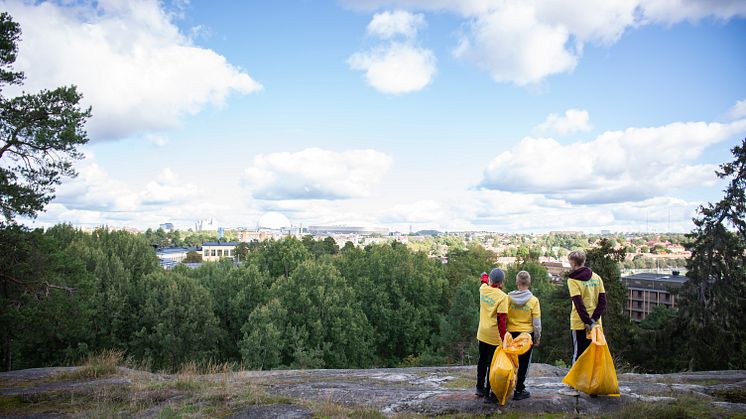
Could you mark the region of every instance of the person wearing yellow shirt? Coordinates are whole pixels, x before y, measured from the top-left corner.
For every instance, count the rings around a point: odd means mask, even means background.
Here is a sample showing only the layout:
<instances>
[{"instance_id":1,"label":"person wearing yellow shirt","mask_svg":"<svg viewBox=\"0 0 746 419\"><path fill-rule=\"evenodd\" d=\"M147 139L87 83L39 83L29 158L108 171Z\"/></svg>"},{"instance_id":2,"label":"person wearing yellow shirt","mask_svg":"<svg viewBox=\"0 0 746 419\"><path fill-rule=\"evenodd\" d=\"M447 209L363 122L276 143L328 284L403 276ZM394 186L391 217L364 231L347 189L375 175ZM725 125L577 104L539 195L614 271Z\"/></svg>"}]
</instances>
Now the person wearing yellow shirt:
<instances>
[{"instance_id":1,"label":"person wearing yellow shirt","mask_svg":"<svg viewBox=\"0 0 746 419\"><path fill-rule=\"evenodd\" d=\"M495 268L489 274L489 284L481 284L480 289L480 320L477 335L479 346L479 356L477 370L476 396L484 397L485 403L497 402L497 398L492 394L488 377L490 365L496 348L502 344L502 338L507 331L508 296L503 291L505 275L501 269Z\"/></svg>"},{"instance_id":2,"label":"person wearing yellow shirt","mask_svg":"<svg viewBox=\"0 0 746 419\"><path fill-rule=\"evenodd\" d=\"M531 284L531 275L526 271L520 271L516 276L516 286L517 290L508 292L509 302L507 330L514 338L524 332L531 334L534 347L539 346L541 337L541 317L540 304L538 298L533 295L529 289ZM533 346L524 354L519 356L519 365L517 375L517 381L513 399L516 400L522 400L530 397L530 392L525 390L525 381L531 361Z\"/></svg>"},{"instance_id":3,"label":"person wearing yellow shirt","mask_svg":"<svg viewBox=\"0 0 746 419\"><path fill-rule=\"evenodd\" d=\"M586 256L583 251L573 251L567 256L571 269L567 282L569 292L572 302L572 308L570 316L570 325L573 341L573 364L589 345L591 341L586 338L586 330L590 330L595 324L602 325L601 317L606 307L606 295L602 278L585 266Z\"/></svg>"}]
</instances>

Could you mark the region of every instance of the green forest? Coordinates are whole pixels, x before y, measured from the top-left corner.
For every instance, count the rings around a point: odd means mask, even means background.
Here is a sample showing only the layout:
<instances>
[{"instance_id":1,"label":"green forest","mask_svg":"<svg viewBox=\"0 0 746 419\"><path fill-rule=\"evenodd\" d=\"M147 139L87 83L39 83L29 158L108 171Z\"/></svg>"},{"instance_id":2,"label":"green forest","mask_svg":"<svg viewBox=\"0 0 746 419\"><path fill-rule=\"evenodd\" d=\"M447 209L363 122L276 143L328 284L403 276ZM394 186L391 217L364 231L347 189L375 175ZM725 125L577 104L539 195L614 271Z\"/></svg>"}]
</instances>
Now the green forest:
<instances>
[{"instance_id":1,"label":"green forest","mask_svg":"<svg viewBox=\"0 0 746 419\"><path fill-rule=\"evenodd\" d=\"M267 241L255 247L239 265L229 261L206 263L194 270L182 267L168 271L161 269L150 244L143 235L100 229L88 234L64 224L49 229L28 231L20 227L1 229L2 309L2 369L74 364L90 354L112 349L121 350L133 364L159 371L174 371L190 361L201 365L229 362L237 368L260 369L285 368L362 368L380 366L455 364L474 364L477 355L475 333L477 328L479 274L493 266L494 255L477 245L449 254L449 263L443 264L398 243L357 247L314 246L292 237ZM691 333L690 311L661 309L640 324L628 321L622 314L626 292L619 278L619 262L625 255L605 243L588 251L588 264L605 279L610 304L605 318L606 332L619 367L654 372L701 368L744 368L743 339L727 330L727 323L720 323L719 346L711 344L700 354L690 349L691 341L703 335ZM544 336L534 361L565 365L570 359L570 337L567 323L571 304L564 284L552 285L542 265L529 258L507 268L507 290L513 289L516 271L529 270L533 279L532 289L542 302ZM681 296L696 306L696 297L689 286ZM718 310L733 319L743 315L743 310ZM720 350L728 356L709 356L708 351Z\"/></svg>"},{"instance_id":2,"label":"green forest","mask_svg":"<svg viewBox=\"0 0 746 419\"><path fill-rule=\"evenodd\" d=\"M84 126L92 111L80 106L81 95L73 85L8 98L0 94L0 370L75 364L88 356L110 350L120 351L131 364L156 371L173 371L188 363L203 365L227 363L237 368L354 368L476 363L479 274L494 267L495 255L478 244L449 250L447 265L399 242L357 248L350 243L340 249L333 242L287 237L240 247L241 264L230 261L207 263L193 270L183 267L163 271L155 254L151 236L102 228L88 233L63 224L46 229L28 229L18 219L33 219L54 198L55 187L76 174L73 163L83 157L78 147L89 141ZM722 200L701 207L687 245L692 254L686 265L689 281L680 292L679 310L659 309L639 325L624 318L625 292L619 274L625 251L606 239L587 249L589 266L605 280L609 304L604 320L605 332L618 368L654 372L686 370L746 368L746 274L746 140L733 149L734 161L722 165L717 174L727 185ZM518 270L531 272L534 293L541 299L544 334L533 361L563 365L570 361L570 335L568 329L570 302L566 285L549 283L547 273L532 252L522 252L515 265L507 266L506 292L511 290ZM0 13L0 87L23 84L24 73L13 71L21 27L5 12ZM194 235L186 238L162 237L166 241L194 245L204 238Z\"/></svg>"}]
</instances>

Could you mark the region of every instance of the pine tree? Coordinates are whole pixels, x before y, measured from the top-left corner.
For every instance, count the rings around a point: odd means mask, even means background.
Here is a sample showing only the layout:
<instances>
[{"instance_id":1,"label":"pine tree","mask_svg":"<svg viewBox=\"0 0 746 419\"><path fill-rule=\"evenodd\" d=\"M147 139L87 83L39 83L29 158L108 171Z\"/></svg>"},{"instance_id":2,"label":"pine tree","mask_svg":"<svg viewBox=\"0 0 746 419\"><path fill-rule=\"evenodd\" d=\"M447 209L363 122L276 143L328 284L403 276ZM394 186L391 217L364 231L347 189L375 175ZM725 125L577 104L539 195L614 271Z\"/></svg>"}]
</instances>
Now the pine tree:
<instances>
[{"instance_id":1,"label":"pine tree","mask_svg":"<svg viewBox=\"0 0 746 419\"><path fill-rule=\"evenodd\" d=\"M746 368L746 332L743 327L746 322L746 237L746 138L741 144L731 149L735 159L731 162L721 165L716 174L722 179L730 179L724 196L719 202L699 207L699 217L694 219L695 228L688 236L692 241L689 247L692 253L687 265L689 280L680 292L680 323L689 337L690 369Z\"/></svg>"}]
</instances>

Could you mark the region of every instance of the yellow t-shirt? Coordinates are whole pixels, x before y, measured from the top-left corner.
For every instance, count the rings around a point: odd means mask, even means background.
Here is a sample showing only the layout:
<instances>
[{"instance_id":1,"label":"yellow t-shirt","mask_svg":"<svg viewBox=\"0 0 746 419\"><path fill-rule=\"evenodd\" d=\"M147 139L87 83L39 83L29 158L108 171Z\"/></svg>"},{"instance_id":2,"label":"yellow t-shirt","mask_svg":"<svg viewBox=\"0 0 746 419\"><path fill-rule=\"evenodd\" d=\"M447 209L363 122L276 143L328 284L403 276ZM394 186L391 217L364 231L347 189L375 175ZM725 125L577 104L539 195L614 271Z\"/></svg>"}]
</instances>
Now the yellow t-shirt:
<instances>
[{"instance_id":1,"label":"yellow t-shirt","mask_svg":"<svg viewBox=\"0 0 746 419\"><path fill-rule=\"evenodd\" d=\"M541 318L540 305L538 298L533 296L523 305L516 305L511 298L509 303L507 329L510 332L533 332L533 318Z\"/></svg>"},{"instance_id":2,"label":"yellow t-shirt","mask_svg":"<svg viewBox=\"0 0 746 419\"><path fill-rule=\"evenodd\" d=\"M595 273L593 273L591 278L587 281L582 281L569 278L567 281L570 297L581 296L588 315L591 316L597 306L599 294L605 292L604 284L600 276ZM585 325L578 314L574 303L571 303L572 309L570 316L570 326L571 330L581 330L585 329ZM596 323L601 325L601 317Z\"/></svg>"},{"instance_id":3,"label":"yellow t-shirt","mask_svg":"<svg viewBox=\"0 0 746 419\"><path fill-rule=\"evenodd\" d=\"M502 340L499 334L499 330L497 320L497 313L508 313L509 298L502 290L489 286L483 283L480 288L480 321L477 335L477 339L488 344L497 346L502 344Z\"/></svg>"}]
</instances>

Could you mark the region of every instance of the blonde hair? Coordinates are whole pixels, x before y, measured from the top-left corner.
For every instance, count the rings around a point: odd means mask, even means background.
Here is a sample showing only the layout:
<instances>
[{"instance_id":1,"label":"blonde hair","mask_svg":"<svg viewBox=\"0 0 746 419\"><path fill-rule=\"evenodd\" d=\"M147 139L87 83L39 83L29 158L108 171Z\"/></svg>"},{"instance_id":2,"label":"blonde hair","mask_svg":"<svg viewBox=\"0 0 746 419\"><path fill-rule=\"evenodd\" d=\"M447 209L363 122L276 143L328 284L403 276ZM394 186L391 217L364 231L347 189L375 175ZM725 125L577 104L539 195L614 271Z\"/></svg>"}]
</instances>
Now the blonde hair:
<instances>
[{"instance_id":1,"label":"blonde hair","mask_svg":"<svg viewBox=\"0 0 746 419\"><path fill-rule=\"evenodd\" d=\"M530 274L526 271L521 271L517 273L516 278L516 285L527 286L527 287L531 285L531 278Z\"/></svg>"},{"instance_id":2,"label":"blonde hair","mask_svg":"<svg viewBox=\"0 0 746 419\"><path fill-rule=\"evenodd\" d=\"M581 267L584 266L585 260L586 262L586 257L585 253L581 250L577 250L569 253L567 257L569 261L573 262L575 266Z\"/></svg>"}]
</instances>

